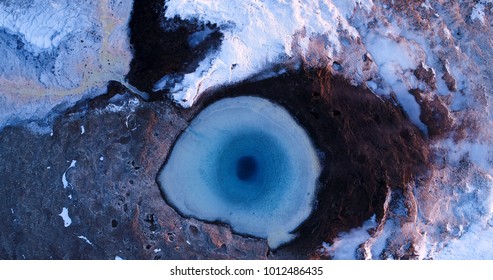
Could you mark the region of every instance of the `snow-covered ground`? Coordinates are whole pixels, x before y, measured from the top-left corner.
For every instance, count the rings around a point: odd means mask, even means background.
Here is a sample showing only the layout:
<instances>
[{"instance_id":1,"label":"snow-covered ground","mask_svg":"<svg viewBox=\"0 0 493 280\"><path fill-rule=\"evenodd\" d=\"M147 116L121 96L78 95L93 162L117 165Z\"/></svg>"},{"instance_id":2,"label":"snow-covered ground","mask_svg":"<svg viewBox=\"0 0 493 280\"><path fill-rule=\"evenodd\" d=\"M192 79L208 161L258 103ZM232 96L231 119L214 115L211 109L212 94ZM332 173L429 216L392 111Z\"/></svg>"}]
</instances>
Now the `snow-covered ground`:
<instances>
[{"instance_id":1,"label":"snow-covered ground","mask_svg":"<svg viewBox=\"0 0 493 280\"><path fill-rule=\"evenodd\" d=\"M201 62L195 72L186 74L182 82L176 84L172 90L175 100L181 105L187 107L191 106L199 95L209 88L228 83L238 82L270 67L277 64L293 60L298 64L302 59L311 60L313 66L326 62L323 57L335 58L341 55L347 48L346 44L352 44L358 37L358 32L348 22L347 17L356 8L369 12L372 6L371 1L363 1L358 4L341 1L342 10L329 1L243 1L239 0L227 1L173 1L168 2L165 16L171 18L178 16L184 19L196 19L218 25L224 34L224 39L219 51L212 53ZM160 89L164 83L156 83L155 90Z\"/></svg>"},{"instance_id":2,"label":"snow-covered ground","mask_svg":"<svg viewBox=\"0 0 493 280\"><path fill-rule=\"evenodd\" d=\"M323 66L338 62L333 69L356 84L365 85L377 94L385 96L393 93L414 124L427 134L429 129L420 119L420 106L409 90L418 88L425 100L439 99L449 110L453 131L442 140L431 140L435 161L429 182L416 181L415 193L391 194L386 218L379 225L372 220L364 224L362 228L341 235L333 244L324 244L321 249L336 258L352 258L357 256L369 258L389 258L400 257L411 250L416 258L493 258L493 250L489 244L493 244L493 153L491 103L492 89L493 33L489 23L492 19L493 5L491 0L471 1L414 1L415 8L411 9L408 3L396 4L392 1L363 0L305 1L240 1L172 0L167 3L166 16L197 20L218 25L225 36L221 47L207 56L192 73L185 74L182 80L172 86L171 91L176 102L185 107L191 106L200 94L209 89L243 80L279 64L294 67L304 64L310 66ZM419 66L434 75L427 80L417 78L415 71ZM157 91L168 82L167 76L154 86ZM372 236L366 232L370 228L378 228Z\"/></svg>"},{"instance_id":3,"label":"snow-covered ground","mask_svg":"<svg viewBox=\"0 0 493 280\"><path fill-rule=\"evenodd\" d=\"M85 96L101 94L109 80L122 80L129 69L131 54L128 39L128 23L133 1L116 0L86 1L52 0L18 1L0 1L0 54L2 58L0 65L0 128L11 122L42 117L57 105L63 103L67 106Z\"/></svg>"}]
</instances>

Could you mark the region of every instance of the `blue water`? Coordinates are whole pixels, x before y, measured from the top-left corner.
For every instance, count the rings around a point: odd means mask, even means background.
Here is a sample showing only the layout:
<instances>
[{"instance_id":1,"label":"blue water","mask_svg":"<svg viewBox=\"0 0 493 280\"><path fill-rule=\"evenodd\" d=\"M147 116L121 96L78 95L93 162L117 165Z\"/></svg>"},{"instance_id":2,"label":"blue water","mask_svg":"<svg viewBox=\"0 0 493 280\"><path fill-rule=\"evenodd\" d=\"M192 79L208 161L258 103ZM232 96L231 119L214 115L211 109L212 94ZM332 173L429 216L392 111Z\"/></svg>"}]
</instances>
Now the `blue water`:
<instances>
[{"instance_id":1,"label":"blue water","mask_svg":"<svg viewBox=\"0 0 493 280\"><path fill-rule=\"evenodd\" d=\"M290 171L292 167L286 153L280 143L273 137L260 131L251 131L247 132L242 132L221 141L217 148L217 157L215 162L211 167L211 173L214 177L213 182L210 186L217 194L225 200L233 203L248 204L265 203L266 200L271 200L271 207L277 207L275 196L280 196L282 192L282 187L286 185L291 179Z\"/></svg>"},{"instance_id":2,"label":"blue water","mask_svg":"<svg viewBox=\"0 0 493 280\"><path fill-rule=\"evenodd\" d=\"M196 116L189 126L178 139L158 177L161 188L168 202L182 214L207 221L220 221L230 224L234 231L268 239L269 246L275 247L296 237L292 232L311 212L320 168L317 155L307 134L294 120L285 109L264 99L255 97L239 97L220 100L206 108Z\"/></svg>"}]
</instances>

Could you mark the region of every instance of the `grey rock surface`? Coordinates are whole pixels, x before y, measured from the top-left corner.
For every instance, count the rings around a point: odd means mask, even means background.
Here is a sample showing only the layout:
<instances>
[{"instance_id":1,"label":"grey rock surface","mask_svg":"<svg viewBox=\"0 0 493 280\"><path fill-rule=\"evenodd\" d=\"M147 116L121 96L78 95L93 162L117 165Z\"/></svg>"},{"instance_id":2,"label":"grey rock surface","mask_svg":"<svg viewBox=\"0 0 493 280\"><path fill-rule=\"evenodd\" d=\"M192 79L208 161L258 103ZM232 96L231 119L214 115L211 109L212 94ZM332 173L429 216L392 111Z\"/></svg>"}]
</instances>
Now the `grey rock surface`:
<instances>
[{"instance_id":1,"label":"grey rock surface","mask_svg":"<svg viewBox=\"0 0 493 280\"><path fill-rule=\"evenodd\" d=\"M0 134L0 229L0 259L114 259L118 256L124 259L255 259L267 257L268 248L265 241L233 235L226 225L207 224L193 219L184 219L165 203L155 179L158 171L176 137L186 126L193 112L176 109L170 101L144 102L115 85L108 94L89 101L82 101L59 117L54 124L52 135L38 135L22 127L7 127ZM67 208L71 223L67 226L60 214L63 208Z\"/></svg>"}]
</instances>

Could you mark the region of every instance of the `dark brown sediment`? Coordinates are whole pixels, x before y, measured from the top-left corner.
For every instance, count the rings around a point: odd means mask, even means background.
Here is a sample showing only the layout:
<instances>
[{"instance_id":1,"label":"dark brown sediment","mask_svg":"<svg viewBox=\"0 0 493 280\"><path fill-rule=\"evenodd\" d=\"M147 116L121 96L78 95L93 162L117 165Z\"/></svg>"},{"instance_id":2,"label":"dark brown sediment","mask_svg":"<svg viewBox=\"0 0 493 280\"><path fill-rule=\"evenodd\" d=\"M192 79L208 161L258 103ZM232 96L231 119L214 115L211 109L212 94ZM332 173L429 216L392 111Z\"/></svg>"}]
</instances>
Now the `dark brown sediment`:
<instances>
[{"instance_id":1,"label":"dark brown sediment","mask_svg":"<svg viewBox=\"0 0 493 280\"><path fill-rule=\"evenodd\" d=\"M245 95L252 95L266 98L285 107L309 133L316 147L323 155L323 169L320 178L320 186L315 208L310 218L299 229L300 237L282 250L305 254L306 257L316 255L314 248L332 240L338 233L358 226L375 214L378 221L383 216L383 206L388 189L404 189L410 187L417 174L421 175L427 171L429 150L427 141L421 131L409 121L401 108L395 105L395 101L380 98L365 88L353 86L341 76L333 76L329 69L308 69L310 70L290 71L280 76L260 81L246 82L220 89L199 99L196 107L205 106L220 98Z\"/></svg>"}]
</instances>

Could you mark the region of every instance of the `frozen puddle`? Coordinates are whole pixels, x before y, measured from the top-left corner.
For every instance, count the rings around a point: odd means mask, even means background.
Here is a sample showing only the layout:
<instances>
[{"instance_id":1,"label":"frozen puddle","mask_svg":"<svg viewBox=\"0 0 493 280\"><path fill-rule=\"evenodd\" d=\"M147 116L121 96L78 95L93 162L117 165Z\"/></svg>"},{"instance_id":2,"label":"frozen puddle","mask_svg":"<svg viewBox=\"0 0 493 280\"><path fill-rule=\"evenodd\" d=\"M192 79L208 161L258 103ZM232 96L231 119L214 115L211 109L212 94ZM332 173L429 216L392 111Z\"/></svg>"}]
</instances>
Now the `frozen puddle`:
<instances>
[{"instance_id":1,"label":"frozen puddle","mask_svg":"<svg viewBox=\"0 0 493 280\"><path fill-rule=\"evenodd\" d=\"M63 218L64 223L64 227L67 227L71 225L72 221L70 217L69 218L68 209L65 207L63 207L62 212L58 215Z\"/></svg>"}]
</instances>

